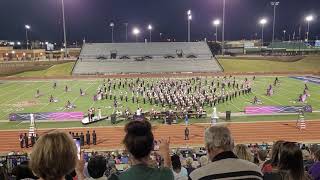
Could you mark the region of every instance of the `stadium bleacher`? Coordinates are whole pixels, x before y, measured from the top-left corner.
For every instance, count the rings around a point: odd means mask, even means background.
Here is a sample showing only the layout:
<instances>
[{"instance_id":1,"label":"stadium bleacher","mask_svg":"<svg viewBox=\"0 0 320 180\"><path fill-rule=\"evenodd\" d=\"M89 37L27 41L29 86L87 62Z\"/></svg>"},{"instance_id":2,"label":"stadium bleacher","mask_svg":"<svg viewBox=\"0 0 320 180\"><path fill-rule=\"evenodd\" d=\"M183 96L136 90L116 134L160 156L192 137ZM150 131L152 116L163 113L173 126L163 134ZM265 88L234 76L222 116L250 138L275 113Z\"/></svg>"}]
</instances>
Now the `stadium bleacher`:
<instances>
[{"instance_id":1,"label":"stadium bleacher","mask_svg":"<svg viewBox=\"0 0 320 180\"><path fill-rule=\"evenodd\" d=\"M73 70L73 75L90 75L101 74L124 73L139 73L184 72L221 72L222 68L212 54L208 46L205 42L193 42L189 43L183 42L157 42L153 43L100 43L84 44L82 48L80 56Z\"/></svg>"}]
</instances>

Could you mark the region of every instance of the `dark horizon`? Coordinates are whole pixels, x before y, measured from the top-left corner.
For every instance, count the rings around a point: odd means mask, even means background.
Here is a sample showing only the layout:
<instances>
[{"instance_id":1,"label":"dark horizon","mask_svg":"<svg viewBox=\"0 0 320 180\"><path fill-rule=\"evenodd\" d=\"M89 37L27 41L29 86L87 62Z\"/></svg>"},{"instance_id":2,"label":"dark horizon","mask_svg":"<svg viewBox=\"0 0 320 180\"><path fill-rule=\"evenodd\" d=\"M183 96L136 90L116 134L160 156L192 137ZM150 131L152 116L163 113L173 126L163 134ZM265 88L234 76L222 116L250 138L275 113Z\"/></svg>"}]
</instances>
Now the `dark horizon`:
<instances>
[{"instance_id":1,"label":"dark horizon","mask_svg":"<svg viewBox=\"0 0 320 180\"><path fill-rule=\"evenodd\" d=\"M79 41L84 38L89 42L111 42L111 31L109 24L112 20L115 24L115 42L125 42L125 27L124 23L129 22L129 42L135 40L131 33L132 27L137 25L143 31L139 39L143 42L143 37L148 38L147 25L150 23L155 27L152 33L154 42L160 40L160 33L163 33L163 37L174 39L175 37L176 41L186 41L187 37L187 20L186 11L191 8L193 16L191 27L191 37L192 41L206 38L210 40L214 39L215 29L212 24L212 21L217 18L222 19L222 0L163 0L159 1L145 0L83 0L79 1L69 0L65 0L66 22L68 42ZM49 0L45 1L31 0L26 1L14 0L0 2L0 15L1 23L0 40L14 40L25 41L25 33L24 24L31 24L31 31L29 35L31 40L37 40L55 42L62 42L63 38L61 7L61 0ZM259 18L264 17L268 17L268 23L265 28L265 37L266 41L270 41L272 37L272 27L273 9L270 4L270 0L226 0L226 40L255 39L260 37L261 28L258 23ZM305 33L307 28L304 18L307 14L320 15L320 0L280 0L280 4L277 8L276 33L276 39L282 39L284 30L291 35L295 32L297 37L299 26L301 26L302 37ZM312 22L310 32L310 39L315 39L320 33L320 22L317 18ZM219 39L221 39L221 27L219 27Z\"/></svg>"}]
</instances>

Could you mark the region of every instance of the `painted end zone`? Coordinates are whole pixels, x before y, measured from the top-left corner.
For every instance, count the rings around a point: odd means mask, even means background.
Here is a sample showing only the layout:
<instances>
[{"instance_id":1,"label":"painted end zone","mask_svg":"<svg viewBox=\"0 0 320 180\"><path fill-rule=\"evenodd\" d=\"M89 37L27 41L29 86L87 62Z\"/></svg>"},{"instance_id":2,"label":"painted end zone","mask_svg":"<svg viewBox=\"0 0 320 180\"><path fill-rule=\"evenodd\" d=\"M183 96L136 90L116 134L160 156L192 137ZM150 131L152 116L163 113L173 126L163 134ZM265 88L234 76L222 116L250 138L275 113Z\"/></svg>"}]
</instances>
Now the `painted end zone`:
<instances>
[{"instance_id":1,"label":"painted end zone","mask_svg":"<svg viewBox=\"0 0 320 180\"><path fill-rule=\"evenodd\" d=\"M265 114L282 113L295 113L299 112L299 110L303 109L305 113L306 112L312 112L312 107L309 105L305 105L307 106L249 106L245 107L245 113L248 114Z\"/></svg>"},{"instance_id":2,"label":"painted end zone","mask_svg":"<svg viewBox=\"0 0 320 180\"><path fill-rule=\"evenodd\" d=\"M45 112L41 113L33 113L34 115L35 120L44 120L61 121L77 121L82 120L84 116L83 112ZM9 120L12 121L23 121L30 120L30 114L32 113L13 113L9 115Z\"/></svg>"},{"instance_id":3,"label":"painted end zone","mask_svg":"<svg viewBox=\"0 0 320 180\"><path fill-rule=\"evenodd\" d=\"M294 77L289 77L291 78L303 81L308 82L314 83L320 85L320 77L314 76L296 76Z\"/></svg>"}]
</instances>

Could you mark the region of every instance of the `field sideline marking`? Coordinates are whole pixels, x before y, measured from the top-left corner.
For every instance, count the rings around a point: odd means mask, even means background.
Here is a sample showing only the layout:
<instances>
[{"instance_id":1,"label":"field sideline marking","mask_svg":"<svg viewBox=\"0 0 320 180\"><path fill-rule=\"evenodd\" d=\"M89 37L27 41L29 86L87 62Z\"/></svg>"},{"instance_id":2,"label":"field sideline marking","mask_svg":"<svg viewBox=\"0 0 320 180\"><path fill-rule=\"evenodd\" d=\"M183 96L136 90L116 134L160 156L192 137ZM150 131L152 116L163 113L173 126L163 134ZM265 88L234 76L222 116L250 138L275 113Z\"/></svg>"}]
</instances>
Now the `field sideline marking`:
<instances>
[{"instance_id":1,"label":"field sideline marking","mask_svg":"<svg viewBox=\"0 0 320 180\"><path fill-rule=\"evenodd\" d=\"M45 131L46 130L60 130L79 129L92 129L111 128L122 128L126 125L116 125L114 126L110 125L108 126L99 126L91 127L93 126L87 127L77 127L59 128L38 128L37 130ZM296 121L296 119L292 120L284 120L266 121L259 121L241 122L220 122L216 123L219 125L232 124L246 124L265 123L295 123ZM14 131L12 132L23 131L27 129L9 129L7 130L0 130L0 132L1 132ZM211 125L211 123L191 123L191 125ZM320 119L315 119L311 120L306 120L306 122L316 122L320 121ZM154 124L156 125L152 125L152 127L161 126L168 126L170 125L158 124ZM171 125L172 126L184 126L184 123L179 124Z\"/></svg>"}]
</instances>

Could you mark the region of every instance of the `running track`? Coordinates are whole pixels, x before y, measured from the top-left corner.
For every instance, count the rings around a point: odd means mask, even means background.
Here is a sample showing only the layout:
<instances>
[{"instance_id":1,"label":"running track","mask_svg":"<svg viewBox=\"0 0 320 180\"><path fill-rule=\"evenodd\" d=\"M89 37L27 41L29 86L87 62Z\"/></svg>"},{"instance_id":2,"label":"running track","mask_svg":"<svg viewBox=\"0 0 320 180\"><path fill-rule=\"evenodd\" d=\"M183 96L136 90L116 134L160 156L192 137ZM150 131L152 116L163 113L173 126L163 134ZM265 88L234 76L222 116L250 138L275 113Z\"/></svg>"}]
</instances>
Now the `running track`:
<instances>
[{"instance_id":1,"label":"running track","mask_svg":"<svg viewBox=\"0 0 320 180\"><path fill-rule=\"evenodd\" d=\"M320 120L318 121L307 121L307 130L299 131L295 126L295 121L271 122L240 123L226 124L231 130L236 143L253 143L272 142L280 139L298 142L312 143L313 142L320 143ZM153 129L156 139L167 137L171 137L171 143L170 147L203 146L203 134L205 128L209 126L205 124L195 124L189 126L190 132L190 141L184 141L184 125L164 125L154 126ZM98 144L95 146L85 147L85 149L106 150L113 150L122 149L121 141L124 135L123 127L104 127L102 128L95 128L98 139ZM19 146L18 136L23 130L18 130L14 131L0 131L0 152L19 151L24 151ZM63 131L70 132L68 131L79 132L93 129L81 128L76 128L74 129L66 129ZM56 129L46 129L44 130L38 130L39 134L47 133Z\"/></svg>"}]
</instances>

